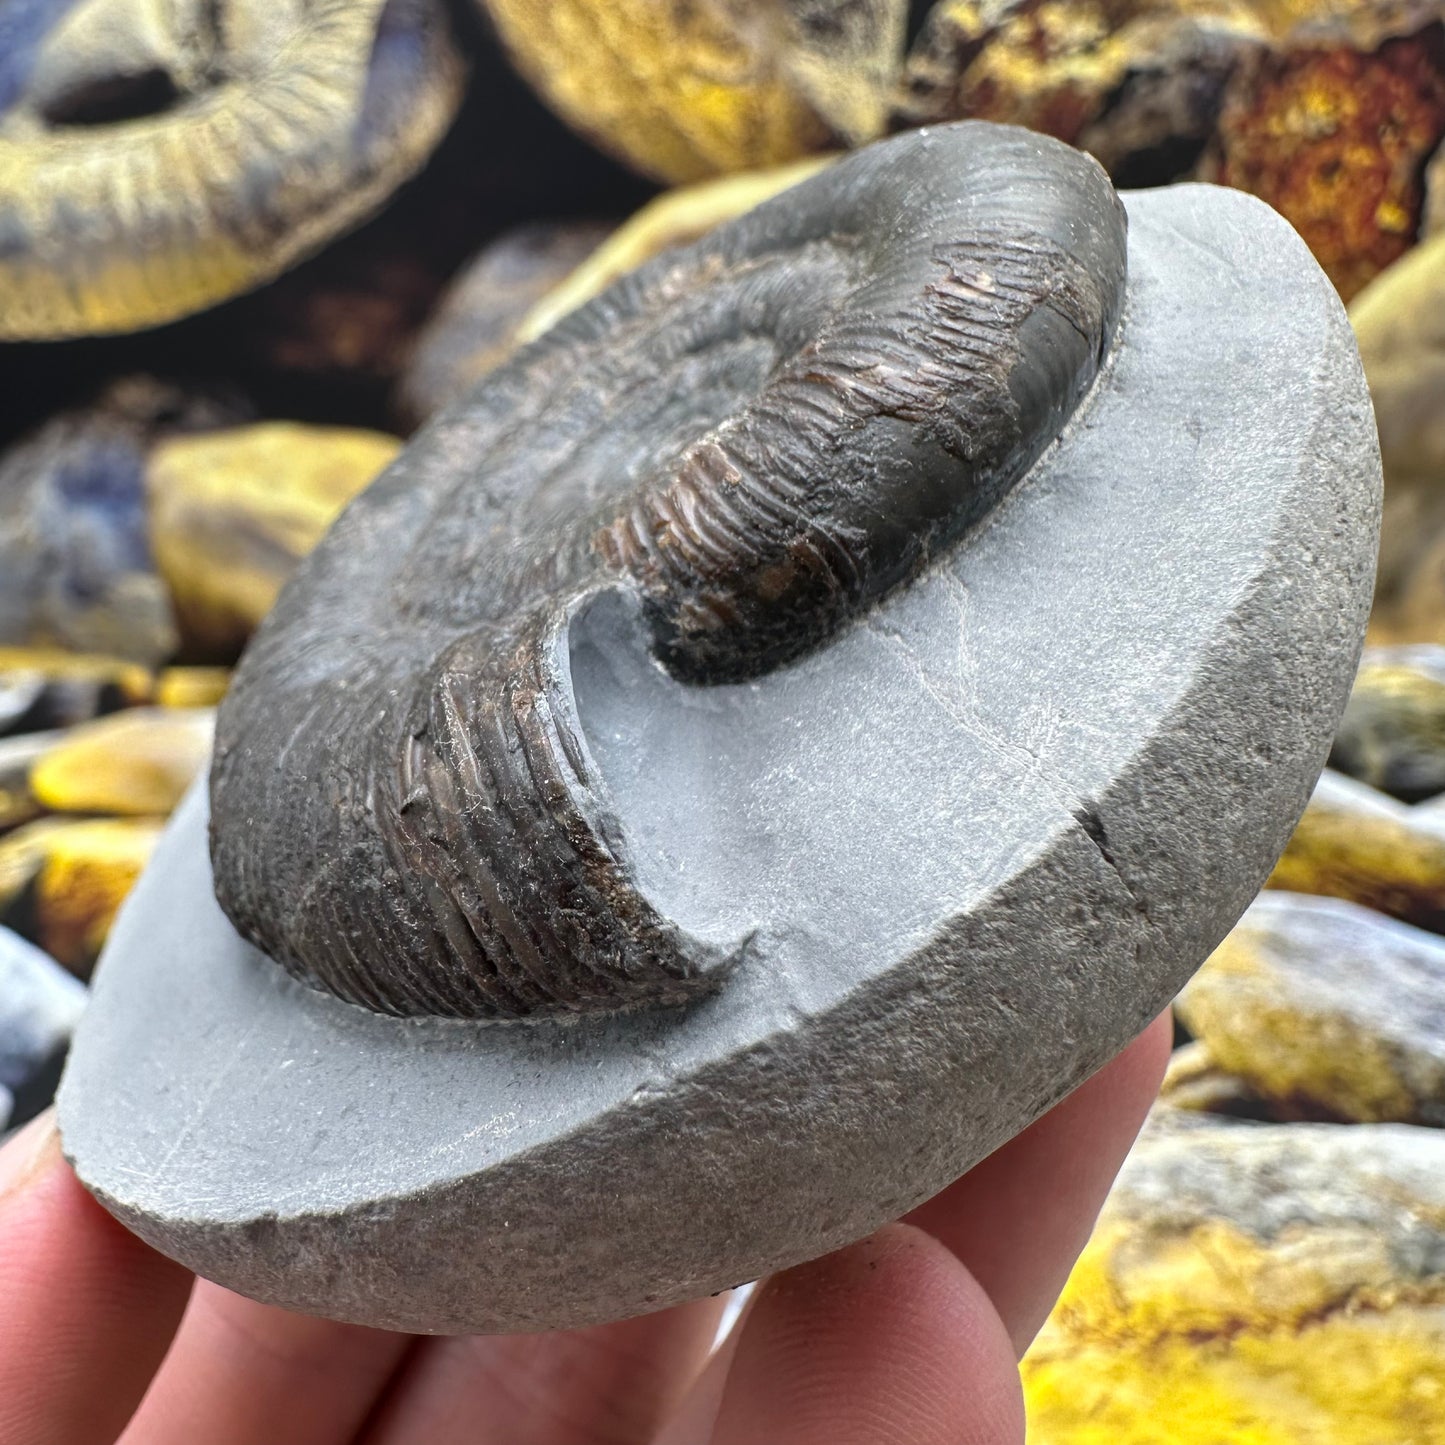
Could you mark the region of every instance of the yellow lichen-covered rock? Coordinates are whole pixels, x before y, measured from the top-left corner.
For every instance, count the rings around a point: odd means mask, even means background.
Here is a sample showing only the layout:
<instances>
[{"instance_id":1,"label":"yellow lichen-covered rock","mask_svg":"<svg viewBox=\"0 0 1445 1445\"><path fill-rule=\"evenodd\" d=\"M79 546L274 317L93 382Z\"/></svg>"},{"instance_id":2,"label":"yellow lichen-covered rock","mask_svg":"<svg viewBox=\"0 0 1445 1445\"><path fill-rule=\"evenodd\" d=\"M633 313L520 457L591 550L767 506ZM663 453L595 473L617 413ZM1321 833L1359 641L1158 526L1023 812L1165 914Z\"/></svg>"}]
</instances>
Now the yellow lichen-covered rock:
<instances>
[{"instance_id":1,"label":"yellow lichen-covered rock","mask_svg":"<svg viewBox=\"0 0 1445 1445\"><path fill-rule=\"evenodd\" d=\"M1180 995L1175 1005L1181 1018L1221 1066L1275 1105L1281 1116L1328 1118L1353 1121L1445 1124L1445 949L1445 939L1340 900L1275 892L1262 895Z\"/></svg>"},{"instance_id":2,"label":"yellow lichen-covered rock","mask_svg":"<svg viewBox=\"0 0 1445 1445\"><path fill-rule=\"evenodd\" d=\"M126 659L47 648L0 647L0 733L68 726L114 709L148 701L154 689L154 677L150 670Z\"/></svg>"},{"instance_id":3,"label":"yellow lichen-covered rock","mask_svg":"<svg viewBox=\"0 0 1445 1445\"><path fill-rule=\"evenodd\" d=\"M1386 481L1373 630L1397 641L1445 642L1445 409L1440 402L1445 393L1445 234L1427 239L1358 294L1349 309L1375 408Z\"/></svg>"},{"instance_id":4,"label":"yellow lichen-covered rock","mask_svg":"<svg viewBox=\"0 0 1445 1445\"><path fill-rule=\"evenodd\" d=\"M444 132L461 97L462 69L441 0L396 5L382 0L167 0L69 0L65 4L8 5L0 65L0 340L48 339L137 330L195 312L266 281L370 212L422 162Z\"/></svg>"},{"instance_id":5,"label":"yellow lichen-covered rock","mask_svg":"<svg viewBox=\"0 0 1445 1445\"><path fill-rule=\"evenodd\" d=\"M35 761L30 773L30 792L42 806L50 811L140 816L169 814L204 766L212 744L215 716L213 709L138 708L74 728Z\"/></svg>"},{"instance_id":6,"label":"yellow lichen-covered rock","mask_svg":"<svg viewBox=\"0 0 1445 1445\"><path fill-rule=\"evenodd\" d=\"M115 915L149 859L163 829L163 820L150 818L117 819L41 819L0 838L0 920L30 938L73 972L87 976L106 938Z\"/></svg>"},{"instance_id":7,"label":"yellow lichen-covered rock","mask_svg":"<svg viewBox=\"0 0 1445 1445\"><path fill-rule=\"evenodd\" d=\"M890 90L901 62L908 0L694 0L686 5L639 0L481 0L518 67L555 109L579 131L649 175L673 183L777 164L829 147L872 139L884 128Z\"/></svg>"},{"instance_id":8,"label":"yellow lichen-covered rock","mask_svg":"<svg viewBox=\"0 0 1445 1445\"><path fill-rule=\"evenodd\" d=\"M154 701L159 708L204 708L217 706L223 698L229 687L232 675L231 669L220 666L178 666L162 669L155 680Z\"/></svg>"},{"instance_id":9,"label":"yellow lichen-covered rock","mask_svg":"<svg viewBox=\"0 0 1445 1445\"><path fill-rule=\"evenodd\" d=\"M195 655L225 659L234 657L271 605L295 565L319 540L341 509L393 459L402 444L394 437L367 430L272 422L162 442L151 454L147 474L153 555L169 587L186 648Z\"/></svg>"},{"instance_id":10,"label":"yellow lichen-covered rock","mask_svg":"<svg viewBox=\"0 0 1445 1445\"><path fill-rule=\"evenodd\" d=\"M1435 644L1367 650L1335 738L1330 760L1333 767L1407 802L1417 802L1445 791L1445 648Z\"/></svg>"},{"instance_id":11,"label":"yellow lichen-covered rock","mask_svg":"<svg viewBox=\"0 0 1445 1445\"><path fill-rule=\"evenodd\" d=\"M1032 1445L1431 1445L1445 1438L1445 1133L1402 1125L1202 1123L1146 1134L1125 1168L1053 1315L1022 1365Z\"/></svg>"},{"instance_id":12,"label":"yellow lichen-covered rock","mask_svg":"<svg viewBox=\"0 0 1445 1445\"><path fill-rule=\"evenodd\" d=\"M0 738L0 835L34 818L42 811L30 788L29 781L30 771L35 762L64 736L61 731L27 733L13 738Z\"/></svg>"},{"instance_id":13,"label":"yellow lichen-covered rock","mask_svg":"<svg viewBox=\"0 0 1445 1445\"><path fill-rule=\"evenodd\" d=\"M1417 234L1425 201L1421 171L1445 134L1445 52L1439 40L1442 0L940 0L909 61L898 120L902 125L973 117L1030 125L1094 152L1121 184L1158 184L1190 173L1260 194L1295 224L1344 295L1349 296L1409 248Z\"/></svg>"},{"instance_id":14,"label":"yellow lichen-covered rock","mask_svg":"<svg viewBox=\"0 0 1445 1445\"><path fill-rule=\"evenodd\" d=\"M1175 1050L1171 1056L1160 1090L1159 1101L1162 1106L1190 1112L1259 1119L1268 1118L1268 1105L1242 1078L1224 1068L1205 1043L1195 1040Z\"/></svg>"},{"instance_id":15,"label":"yellow lichen-covered rock","mask_svg":"<svg viewBox=\"0 0 1445 1445\"><path fill-rule=\"evenodd\" d=\"M1272 889L1345 898L1439 933L1445 930L1445 824L1343 775L1327 770L1320 778L1307 809L1266 885Z\"/></svg>"}]
</instances>

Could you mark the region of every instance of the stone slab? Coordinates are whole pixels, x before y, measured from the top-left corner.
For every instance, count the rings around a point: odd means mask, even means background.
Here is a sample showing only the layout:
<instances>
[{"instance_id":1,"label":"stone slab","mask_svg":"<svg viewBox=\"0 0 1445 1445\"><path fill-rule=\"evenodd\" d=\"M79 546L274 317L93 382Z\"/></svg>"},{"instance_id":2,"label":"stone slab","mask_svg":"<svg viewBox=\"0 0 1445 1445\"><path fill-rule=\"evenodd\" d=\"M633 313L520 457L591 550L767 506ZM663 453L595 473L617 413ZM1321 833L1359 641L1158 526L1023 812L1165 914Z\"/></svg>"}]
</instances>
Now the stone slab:
<instances>
[{"instance_id":1,"label":"stone slab","mask_svg":"<svg viewBox=\"0 0 1445 1445\"><path fill-rule=\"evenodd\" d=\"M1024 1127L1106 1060L1168 1002L1250 902L1303 807L1350 687L1373 580L1380 469L1367 395L1343 309L1296 235L1262 204L1231 192L1189 187L1131 196L1131 278L1122 342L1094 393L1027 480L958 551L823 652L746 685L687 689L657 669L623 603L598 605L573 628L571 676L584 733L653 901L699 934L748 925L756 944L720 993L686 1011L519 1025L383 1018L306 990L236 937L211 896L203 794L190 797L117 925L61 1090L65 1147L88 1187L141 1236L208 1277L260 1299L328 1316L415 1331L508 1331L594 1324L706 1294L834 1249L916 1205Z\"/></svg>"}]
</instances>

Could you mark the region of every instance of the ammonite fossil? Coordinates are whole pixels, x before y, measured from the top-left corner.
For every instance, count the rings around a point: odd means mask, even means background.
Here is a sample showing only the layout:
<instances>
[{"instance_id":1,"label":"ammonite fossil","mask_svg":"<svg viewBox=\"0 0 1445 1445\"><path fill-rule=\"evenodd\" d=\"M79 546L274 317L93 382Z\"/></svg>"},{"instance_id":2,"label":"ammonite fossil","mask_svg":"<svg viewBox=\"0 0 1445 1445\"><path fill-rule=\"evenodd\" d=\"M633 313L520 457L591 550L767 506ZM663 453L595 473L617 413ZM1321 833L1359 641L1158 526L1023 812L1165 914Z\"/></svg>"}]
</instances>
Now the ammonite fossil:
<instances>
[{"instance_id":1,"label":"ammonite fossil","mask_svg":"<svg viewBox=\"0 0 1445 1445\"><path fill-rule=\"evenodd\" d=\"M736 682L781 667L821 643L952 546L996 504L1054 438L1099 369L1117 322L1125 277L1125 215L1101 168L1078 153L1019 131L961 128L908 137L843 162L688 249L638 271L527 350L356 502L285 594L245 660L223 711L212 783L217 894L239 929L302 978L355 1003L392 1013L506 1017L680 1003L719 984L748 943L691 936L653 910L599 789L567 693L569 623L610 591L640 608L660 664L690 684Z\"/></svg>"},{"instance_id":2,"label":"ammonite fossil","mask_svg":"<svg viewBox=\"0 0 1445 1445\"><path fill-rule=\"evenodd\" d=\"M700 1297L857 1240L933 1194L1040 1115L1159 1013L1245 910L1295 827L1350 689L1372 588L1381 474L1367 391L1340 299L1291 228L1253 198L1198 185L1116 197L1095 164L1056 142L975 122L917 132L857 153L688 248L666 252L570 315L426 425L305 561L253 642L221 712L212 782L184 802L111 935L60 1091L64 1145L83 1182L129 1227L203 1276L271 1303L393 1329L469 1332L578 1327Z\"/></svg>"},{"instance_id":3,"label":"ammonite fossil","mask_svg":"<svg viewBox=\"0 0 1445 1445\"><path fill-rule=\"evenodd\" d=\"M461 70L440 0L177 0L21 0L0 13L0 340L41 339L135 330L180 317L258 285L368 213L421 164L449 122L460 96Z\"/></svg>"}]
</instances>

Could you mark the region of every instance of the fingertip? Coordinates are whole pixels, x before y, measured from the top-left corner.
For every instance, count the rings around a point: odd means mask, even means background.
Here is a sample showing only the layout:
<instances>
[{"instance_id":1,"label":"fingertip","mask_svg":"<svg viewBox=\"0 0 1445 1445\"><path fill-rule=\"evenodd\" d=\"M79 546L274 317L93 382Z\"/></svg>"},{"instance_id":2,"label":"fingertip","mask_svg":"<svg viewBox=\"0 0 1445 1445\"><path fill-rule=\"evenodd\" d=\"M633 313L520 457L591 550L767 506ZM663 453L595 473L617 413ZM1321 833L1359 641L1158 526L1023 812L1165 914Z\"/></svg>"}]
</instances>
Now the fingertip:
<instances>
[{"instance_id":1,"label":"fingertip","mask_svg":"<svg viewBox=\"0 0 1445 1445\"><path fill-rule=\"evenodd\" d=\"M985 1287L1012 1335L1021 1356L1047 1317L1091 1231L1100 1208L1157 1095L1171 1047L1172 1029L1168 1013L1161 1015L1112 1060L1035 1123L907 1218L947 1246Z\"/></svg>"},{"instance_id":2,"label":"fingertip","mask_svg":"<svg viewBox=\"0 0 1445 1445\"><path fill-rule=\"evenodd\" d=\"M191 1276L128 1232L88 1195L63 1159L52 1115L41 1116L0 1150L0 1270L6 1307L0 1319L0 1437L10 1445L83 1445L114 1440L134 1410L170 1342L189 1291Z\"/></svg>"},{"instance_id":3,"label":"fingertip","mask_svg":"<svg viewBox=\"0 0 1445 1445\"><path fill-rule=\"evenodd\" d=\"M747 1319L724 1391L713 1438L717 1445L741 1445L765 1439L780 1445L1016 1445L1024 1439L1022 1398L1011 1338L981 1287L952 1253L921 1230L899 1223L835 1254L780 1274L763 1285Z\"/></svg>"}]
</instances>

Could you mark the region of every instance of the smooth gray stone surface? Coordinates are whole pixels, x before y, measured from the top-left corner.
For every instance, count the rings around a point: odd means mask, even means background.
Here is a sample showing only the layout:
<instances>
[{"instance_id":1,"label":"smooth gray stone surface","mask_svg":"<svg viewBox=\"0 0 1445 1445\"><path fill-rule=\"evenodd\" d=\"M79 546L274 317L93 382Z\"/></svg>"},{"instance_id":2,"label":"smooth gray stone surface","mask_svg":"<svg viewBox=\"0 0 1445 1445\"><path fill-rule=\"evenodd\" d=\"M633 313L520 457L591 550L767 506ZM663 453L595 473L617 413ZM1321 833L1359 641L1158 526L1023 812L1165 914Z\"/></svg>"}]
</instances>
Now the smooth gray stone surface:
<instances>
[{"instance_id":1,"label":"smooth gray stone surface","mask_svg":"<svg viewBox=\"0 0 1445 1445\"><path fill-rule=\"evenodd\" d=\"M1167 1004L1252 899L1305 803L1351 683L1372 586L1380 473L1369 403L1343 308L1296 235L1260 202L1226 191L1192 187L1132 196L1131 283L1122 343L1095 393L1028 479L958 551L823 652L747 685L690 690L654 667L620 600L594 608L572 631L572 669L581 722L647 887L660 907L700 934L755 929L755 948L720 993L689 1010L583 1022L504 1025L378 1017L304 989L236 937L210 895L203 795L191 796L116 927L61 1090L65 1147L86 1183L136 1232L205 1275L259 1299L407 1331L502 1331L584 1325L706 1294L842 1246L928 1197L1058 1101Z\"/></svg>"},{"instance_id":2,"label":"smooth gray stone surface","mask_svg":"<svg viewBox=\"0 0 1445 1445\"><path fill-rule=\"evenodd\" d=\"M20 1124L49 1105L72 1033L89 997L86 988L44 952L10 930L0 926L0 1129Z\"/></svg>"}]
</instances>

